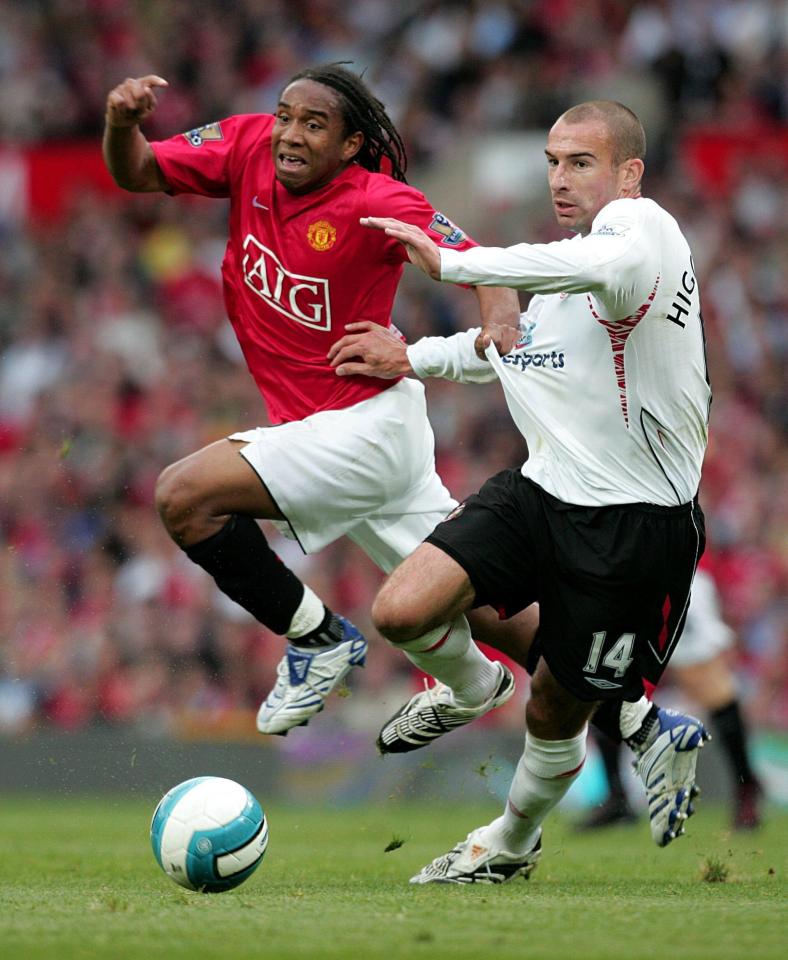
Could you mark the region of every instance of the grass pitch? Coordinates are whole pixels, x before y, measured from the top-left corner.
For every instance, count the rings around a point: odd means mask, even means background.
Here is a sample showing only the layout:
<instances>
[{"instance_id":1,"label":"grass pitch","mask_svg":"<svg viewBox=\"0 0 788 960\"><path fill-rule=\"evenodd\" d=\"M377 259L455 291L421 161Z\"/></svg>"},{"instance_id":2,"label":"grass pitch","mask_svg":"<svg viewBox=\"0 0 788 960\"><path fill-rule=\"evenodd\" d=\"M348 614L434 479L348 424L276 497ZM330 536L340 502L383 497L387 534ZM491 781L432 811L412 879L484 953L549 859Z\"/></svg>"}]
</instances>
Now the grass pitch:
<instances>
[{"instance_id":1,"label":"grass pitch","mask_svg":"<svg viewBox=\"0 0 788 960\"><path fill-rule=\"evenodd\" d=\"M689 835L662 851L652 845L646 824L589 834L575 834L569 821L552 817L545 832L543 859L532 879L495 887L409 886L406 881L417 869L496 814L495 803L485 809L405 804L393 800L372 809L268 808L271 838L265 861L248 882L220 896L191 893L175 885L161 872L151 853L147 828L156 800L0 798L0 956L21 960L154 960L172 958L347 960L466 960L524 958L603 960L662 957L719 960L763 960L785 956L787 815L772 812L765 827L752 834L729 834L724 812L702 808L689 824Z\"/></svg>"}]
</instances>

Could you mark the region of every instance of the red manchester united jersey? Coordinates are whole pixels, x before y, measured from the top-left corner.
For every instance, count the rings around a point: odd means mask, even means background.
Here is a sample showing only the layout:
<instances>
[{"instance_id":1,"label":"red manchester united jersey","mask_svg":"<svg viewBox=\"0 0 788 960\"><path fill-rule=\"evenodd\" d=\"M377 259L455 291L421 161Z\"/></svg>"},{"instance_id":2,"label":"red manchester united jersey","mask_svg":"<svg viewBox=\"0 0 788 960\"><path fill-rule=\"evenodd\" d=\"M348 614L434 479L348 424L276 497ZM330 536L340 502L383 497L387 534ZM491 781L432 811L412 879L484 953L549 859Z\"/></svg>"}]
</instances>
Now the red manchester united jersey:
<instances>
[{"instance_id":1,"label":"red manchester united jersey","mask_svg":"<svg viewBox=\"0 0 788 960\"><path fill-rule=\"evenodd\" d=\"M186 192L231 199L229 238L222 268L227 311L252 374L264 398L272 423L296 420L321 410L344 408L375 395L397 381L358 376L338 377L326 358L331 345L345 334L346 323L367 319L388 327L396 289L407 257L403 246L383 233L360 226L359 217L394 217L424 228L440 244L461 251L474 243L429 203L422 193L383 174L372 173L353 163L321 189L302 195L291 194L276 180L271 147L272 115L241 115L151 145L171 192Z\"/></svg>"}]
</instances>

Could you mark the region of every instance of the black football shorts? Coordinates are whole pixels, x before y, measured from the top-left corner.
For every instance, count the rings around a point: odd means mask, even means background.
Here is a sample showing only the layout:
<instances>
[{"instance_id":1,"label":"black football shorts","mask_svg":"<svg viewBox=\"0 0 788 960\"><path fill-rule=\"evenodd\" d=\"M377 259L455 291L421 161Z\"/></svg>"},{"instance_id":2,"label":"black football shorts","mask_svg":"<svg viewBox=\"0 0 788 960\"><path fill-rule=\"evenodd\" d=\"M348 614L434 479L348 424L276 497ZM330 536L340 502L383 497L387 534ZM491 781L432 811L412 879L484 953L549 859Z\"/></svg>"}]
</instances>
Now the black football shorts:
<instances>
[{"instance_id":1,"label":"black football shorts","mask_svg":"<svg viewBox=\"0 0 788 960\"><path fill-rule=\"evenodd\" d=\"M492 605L503 619L511 616L537 600L540 605L540 623L536 645L556 679L580 700L623 699L636 700L643 694L644 681L657 685L683 628L695 569L705 546L703 515L697 503L668 507L641 503L596 507L576 506L560 502L516 470L505 470L490 479L440 524L427 539L463 566L476 592L476 606Z\"/></svg>"}]
</instances>

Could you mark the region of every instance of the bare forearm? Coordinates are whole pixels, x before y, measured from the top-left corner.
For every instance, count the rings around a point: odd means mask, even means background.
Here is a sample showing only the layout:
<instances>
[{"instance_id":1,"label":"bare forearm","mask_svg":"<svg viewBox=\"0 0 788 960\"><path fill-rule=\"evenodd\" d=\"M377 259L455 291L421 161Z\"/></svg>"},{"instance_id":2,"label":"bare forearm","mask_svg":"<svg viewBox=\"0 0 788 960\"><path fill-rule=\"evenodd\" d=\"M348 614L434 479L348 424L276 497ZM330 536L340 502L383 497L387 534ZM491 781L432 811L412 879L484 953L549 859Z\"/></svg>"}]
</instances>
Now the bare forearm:
<instances>
[{"instance_id":1,"label":"bare forearm","mask_svg":"<svg viewBox=\"0 0 788 960\"><path fill-rule=\"evenodd\" d=\"M155 159L152 149L138 126L118 127L106 123L103 140L103 154L106 165L115 182L124 189L135 192L148 192L164 190L166 186Z\"/></svg>"},{"instance_id":2,"label":"bare forearm","mask_svg":"<svg viewBox=\"0 0 788 960\"><path fill-rule=\"evenodd\" d=\"M499 356L504 356L514 347L519 337L519 325L520 315L518 294L512 289L488 287L476 287L482 321L482 329L475 341L476 355L481 359L485 359L485 351L490 343L494 343Z\"/></svg>"},{"instance_id":3,"label":"bare forearm","mask_svg":"<svg viewBox=\"0 0 788 960\"><path fill-rule=\"evenodd\" d=\"M157 163L153 150L140 129L140 124L150 117L156 107L156 90L167 87L167 81L156 75L151 74L140 78L128 78L111 90L107 97L103 146L104 160L113 178L120 187L135 192L148 192L165 190L167 185Z\"/></svg>"},{"instance_id":4,"label":"bare forearm","mask_svg":"<svg viewBox=\"0 0 788 960\"><path fill-rule=\"evenodd\" d=\"M506 288L484 287L476 287L476 292L479 302L480 313L483 327L490 325L518 328L520 312L519 300L516 291Z\"/></svg>"}]
</instances>

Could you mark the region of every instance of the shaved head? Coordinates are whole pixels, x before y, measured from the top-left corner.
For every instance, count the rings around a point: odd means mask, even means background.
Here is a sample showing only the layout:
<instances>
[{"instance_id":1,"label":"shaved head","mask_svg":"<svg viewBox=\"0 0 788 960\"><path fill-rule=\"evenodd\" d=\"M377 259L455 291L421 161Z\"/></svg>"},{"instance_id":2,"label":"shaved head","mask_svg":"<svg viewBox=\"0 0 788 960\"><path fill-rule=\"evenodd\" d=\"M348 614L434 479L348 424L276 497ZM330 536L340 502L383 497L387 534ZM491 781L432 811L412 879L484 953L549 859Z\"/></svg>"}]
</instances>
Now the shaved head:
<instances>
[{"instance_id":1,"label":"shaved head","mask_svg":"<svg viewBox=\"0 0 788 960\"><path fill-rule=\"evenodd\" d=\"M639 120L628 108L614 101L598 100L585 102L571 108L558 119L549 131L545 153L548 164L548 178L557 220L563 227L585 235L591 230L595 217L604 206L616 199L640 197L640 185L644 170L645 136Z\"/></svg>"},{"instance_id":2,"label":"shaved head","mask_svg":"<svg viewBox=\"0 0 788 960\"><path fill-rule=\"evenodd\" d=\"M581 103L569 109L559 118L559 122L570 124L598 120L605 126L609 134L613 151L613 163L618 164L633 157L644 161L646 153L646 141L645 132L639 119L629 108L619 102L607 100L595 100Z\"/></svg>"}]
</instances>

